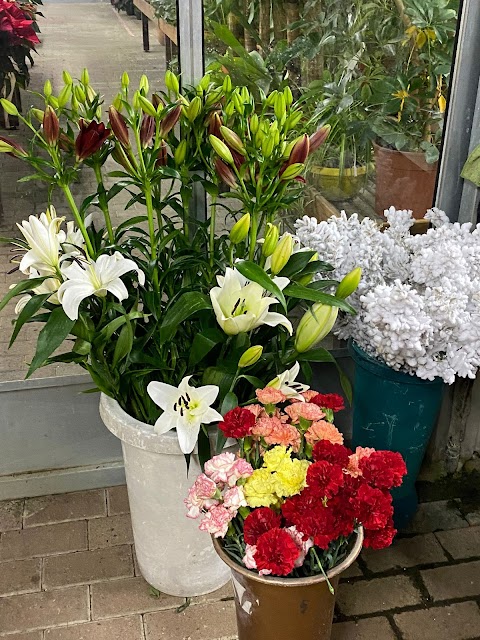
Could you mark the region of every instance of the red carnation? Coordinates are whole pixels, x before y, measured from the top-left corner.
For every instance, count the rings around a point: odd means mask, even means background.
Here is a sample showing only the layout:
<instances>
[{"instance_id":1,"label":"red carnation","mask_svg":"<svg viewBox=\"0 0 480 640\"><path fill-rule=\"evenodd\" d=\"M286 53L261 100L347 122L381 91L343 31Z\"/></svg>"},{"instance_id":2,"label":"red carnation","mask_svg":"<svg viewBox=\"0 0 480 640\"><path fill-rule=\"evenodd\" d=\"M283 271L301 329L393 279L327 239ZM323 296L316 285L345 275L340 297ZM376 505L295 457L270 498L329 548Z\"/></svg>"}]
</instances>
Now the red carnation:
<instances>
[{"instance_id":1,"label":"red carnation","mask_svg":"<svg viewBox=\"0 0 480 640\"><path fill-rule=\"evenodd\" d=\"M331 464L338 465L343 469L347 468L349 461L349 457L352 452L346 447L342 445L334 443L328 440L320 440L314 445L313 452L313 459L316 461L324 460L331 463Z\"/></svg>"},{"instance_id":2,"label":"red carnation","mask_svg":"<svg viewBox=\"0 0 480 640\"><path fill-rule=\"evenodd\" d=\"M390 494L368 485L364 483L359 488L356 499L358 501L357 506L357 515L358 519L366 529L379 530L385 527L388 521L393 515L392 498Z\"/></svg>"},{"instance_id":3,"label":"red carnation","mask_svg":"<svg viewBox=\"0 0 480 640\"><path fill-rule=\"evenodd\" d=\"M365 548L382 549L391 545L397 532L393 525L393 520L391 517L387 524L383 529L377 530L365 530L364 545Z\"/></svg>"},{"instance_id":4,"label":"red carnation","mask_svg":"<svg viewBox=\"0 0 480 640\"><path fill-rule=\"evenodd\" d=\"M229 437L237 439L243 438L250 435L252 428L255 423L255 417L252 412L244 408L236 407L225 414L223 421L219 423L219 427L226 437Z\"/></svg>"},{"instance_id":5,"label":"red carnation","mask_svg":"<svg viewBox=\"0 0 480 640\"><path fill-rule=\"evenodd\" d=\"M256 545L258 540L261 535L270 530L275 528L279 528L281 524L281 516L268 507L260 507L251 512L246 518L244 522L244 539L247 544Z\"/></svg>"},{"instance_id":6,"label":"red carnation","mask_svg":"<svg viewBox=\"0 0 480 640\"><path fill-rule=\"evenodd\" d=\"M389 490L393 488L401 485L403 476L407 474L407 469L401 454L390 451L375 451L370 456L362 458L359 462L359 468L363 474L363 478L371 485L377 488Z\"/></svg>"},{"instance_id":7,"label":"red carnation","mask_svg":"<svg viewBox=\"0 0 480 640\"><path fill-rule=\"evenodd\" d=\"M348 493L344 493L343 488L336 496L329 500L328 499L327 507L333 519L333 525L332 530L334 534L334 539L340 536L347 537L351 535L354 529L356 520L355 515L355 506L350 502Z\"/></svg>"},{"instance_id":8,"label":"red carnation","mask_svg":"<svg viewBox=\"0 0 480 640\"><path fill-rule=\"evenodd\" d=\"M288 532L283 529L276 527L262 534L257 541L257 549L255 555L255 560L258 570L268 571L277 576L285 576L292 572L296 561L300 553L299 549Z\"/></svg>"},{"instance_id":9,"label":"red carnation","mask_svg":"<svg viewBox=\"0 0 480 640\"><path fill-rule=\"evenodd\" d=\"M308 468L307 473L307 482L308 486L318 492L320 496L330 498L337 494L344 481L344 475L341 466L332 464L324 460L320 460L311 464Z\"/></svg>"},{"instance_id":10,"label":"red carnation","mask_svg":"<svg viewBox=\"0 0 480 640\"><path fill-rule=\"evenodd\" d=\"M315 404L324 409L331 409L334 413L344 409L345 407L343 398L340 395L331 393L332 394L318 394L311 399L310 402Z\"/></svg>"},{"instance_id":11,"label":"red carnation","mask_svg":"<svg viewBox=\"0 0 480 640\"><path fill-rule=\"evenodd\" d=\"M329 544L340 535L337 531L335 517L333 511L323 503L318 490L308 487L300 494L292 497L286 500L282 507L282 513L288 524L296 526L297 530L303 534L305 539L312 537L316 545L323 549L328 548Z\"/></svg>"}]
</instances>

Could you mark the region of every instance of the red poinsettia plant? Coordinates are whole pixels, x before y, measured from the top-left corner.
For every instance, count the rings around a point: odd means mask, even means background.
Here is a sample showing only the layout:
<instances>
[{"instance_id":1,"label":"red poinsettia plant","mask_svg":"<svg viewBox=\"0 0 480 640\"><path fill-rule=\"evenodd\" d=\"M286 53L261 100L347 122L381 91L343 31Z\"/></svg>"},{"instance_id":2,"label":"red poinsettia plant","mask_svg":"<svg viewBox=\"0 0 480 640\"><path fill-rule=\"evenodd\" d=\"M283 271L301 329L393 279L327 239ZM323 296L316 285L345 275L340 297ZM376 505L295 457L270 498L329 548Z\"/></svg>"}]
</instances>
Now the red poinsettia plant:
<instances>
[{"instance_id":1,"label":"red poinsettia plant","mask_svg":"<svg viewBox=\"0 0 480 640\"><path fill-rule=\"evenodd\" d=\"M202 474L196 480L185 501L188 518L201 518L199 528L222 540L223 549L239 564L264 575L303 577L324 574L345 558L349 551L356 531L362 526L364 531L364 546L378 549L390 546L396 533L393 522L392 489L401 485L403 477L407 472L403 457L398 453L359 447L353 452L344 445L342 433L333 425L334 414L344 408L343 398L335 394L320 394L297 383L292 387L279 376L273 385L256 391L258 402L230 410L219 425L226 438L233 438L239 445L237 454L224 452L207 461Z\"/></svg>"}]
</instances>

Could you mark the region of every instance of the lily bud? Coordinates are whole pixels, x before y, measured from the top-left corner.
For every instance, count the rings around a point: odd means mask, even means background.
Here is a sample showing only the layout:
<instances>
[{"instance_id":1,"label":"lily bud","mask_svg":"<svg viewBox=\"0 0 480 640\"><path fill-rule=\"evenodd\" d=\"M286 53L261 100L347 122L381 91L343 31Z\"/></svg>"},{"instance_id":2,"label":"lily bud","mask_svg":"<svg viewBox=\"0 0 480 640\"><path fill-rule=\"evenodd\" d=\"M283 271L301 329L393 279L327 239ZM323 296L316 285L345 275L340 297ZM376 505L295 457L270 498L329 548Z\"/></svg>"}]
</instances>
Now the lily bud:
<instances>
[{"instance_id":1,"label":"lily bud","mask_svg":"<svg viewBox=\"0 0 480 640\"><path fill-rule=\"evenodd\" d=\"M122 96L121 94L117 94L117 95L114 99L112 104L115 109L120 113L123 107Z\"/></svg>"},{"instance_id":2,"label":"lily bud","mask_svg":"<svg viewBox=\"0 0 480 640\"><path fill-rule=\"evenodd\" d=\"M262 151L263 156L266 158L270 157L272 155L275 145L275 139L273 135L267 135L269 136L265 136L263 140L261 145Z\"/></svg>"},{"instance_id":3,"label":"lily bud","mask_svg":"<svg viewBox=\"0 0 480 640\"><path fill-rule=\"evenodd\" d=\"M160 124L160 134L163 139L173 128L174 128L178 121L180 117L182 109L182 105L177 103L177 106L168 113L163 119Z\"/></svg>"},{"instance_id":4,"label":"lily bud","mask_svg":"<svg viewBox=\"0 0 480 640\"><path fill-rule=\"evenodd\" d=\"M97 95L97 94L94 90L89 84L86 88L86 94L89 102L92 103L95 99Z\"/></svg>"},{"instance_id":5,"label":"lily bud","mask_svg":"<svg viewBox=\"0 0 480 640\"><path fill-rule=\"evenodd\" d=\"M152 95L152 103L155 108L158 111L166 106L162 98L158 94L154 93Z\"/></svg>"},{"instance_id":6,"label":"lily bud","mask_svg":"<svg viewBox=\"0 0 480 640\"><path fill-rule=\"evenodd\" d=\"M144 73L140 79L139 86L139 90L143 92L143 96L144 95L148 94L149 88L149 82L147 77Z\"/></svg>"},{"instance_id":7,"label":"lily bud","mask_svg":"<svg viewBox=\"0 0 480 640\"><path fill-rule=\"evenodd\" d=\"M245 109L243 101L240 96L236 91L232 95L232 101L234 105L236 111L241 115L243 115Z\"/></svg>"},{"instance_id":8,"label":"lily bud","mask_svg":"<svg viewBox=\"0 0 480 640\"><path fill-rule=\"evenodd\" d=\"M303 353L313 348L326 337L333 327L338 315L338 307L333 307L320 303L315 303L312 307L307 310L298 325L295 337L295 350L299 353Z\"/></svg>"},{"instance_id":9,"label":"lily bud","mask_svg":"<svg viewBox=\"0 0 480 640\"><path fill-rule=\"evenodd\" d=\"M244 156L246 155L246 151L244 146L239 136L232 130L225 126L221 126L220 129L223 138L228 145L239 153Z\"/></svg>"},{"instance_id":10,"label":"lily bud","mask_svg":"<svg viewBox=\"0 0 480 640\"><path fill-rule=\"evenodd\" d=\"M266 97L265 104L268 107L273 106L275 103L276 97L278 93L278 91L276 90L274 90Z\"/></svg>"},{"instance_id":11,"label":"lily bud","mask_svg":"<svg viewBox=\"0 0 480 640\"><path fill-rule=\"evenodd\" d=\"M19 157L27 157L28 155L26 151L15 141L5 137L0 136L0 153L6 153L12 156Z\"/></svg>"},{"instance_id":12,"label":"lily bud","mask_svg":"<svg viewBox=\"0 0 480 640\"><path fill-rule=\"evenodd\" d=\"M89 75L87 68L84 68L82 71L80 79L82 83L84 86L88 86L90 82L90 78Z\"/></svg>"},{"instance_id":13,"label":"lily bud","mask_svg":"<svg viewBox=\"0 0 480 640\"><path fill-rule=\"evenodd\" d=\"M165 142L162 140L160 146L157 157L156 164L157 167L162 166L166 166L168 162L167 146Z\"/></svg>"},{"instance_id":14,"label":"lily bud","mask_svg":"<svg viewBox=\"0 0 480 640\"><path fill-rule=\"evenodd\" d=\"M286 129L289 130L295 129L296 125L297 126L301 119L303 115L301 111L296 111L292 113L291 113L286 122Z\"/></svg>"},{"instance_id":15,"label":"lily bud","mask_svg":"<svg viewBox=\"0 0 480 640\"><path fill-rule=\"evenodd\" d=\"M180 166L185 161L187 150L187 142L184 138L179 144L174 154L174 159L177 166Z\"/></svg>"},{"instance_id":16,"label":"lily bud","mask_svg":"<svg viewBox=\"0 0 480 640\"><path fill-rule=\"evenodd\" d=\"M310 148L309 153L311 154L317 150L325 141L329 134L331 127L330 125L325 125L316 132L310 136Z\"/></svg>"},{"instance_id":17,"label":"lily bud","mask_svg":"<svg viewBox=\"0 0 480 640\"><path fill-rule=\"evenodd\" d=\"M301 174L304 169L304 163L295 163L290 165L289 165L281 172L280 177L281 181L291 180L297 177Z\"/></svg>"},{"instance_id":18,"label":"lily bud","mask_svg":"<svg viewBox=\"0 0 480 640\"><path fill-rule=\"evenodd\" d=\"M286 232L278 243L271 257L271 272L275 275L283 269L288 262L293 252L294 242L292 235Z\"/></svg>"},{"instance_id":19,"label":"lily bud","mask_svg":"<svg viewBox=\"0 0 480 640\"><path fill-rule=\"evenodd\" d=\"M155 133L156 124L153 116L148 114L144 114L141 125L140 130L140 141L143 148L149 147Z\"/></svg>"},{"instance_id":20,"label":"lily bud","mask_svg":"<svg viewBox=\"0 0 480 640\"><path fill-rule=\"evenodd\" d=\"M134 92L132 100L132 105L135 110L136 110L140 109L140 105L139 98L140 94L138 90Z\"/></svg>"},{"instance_id":21,"label":"lily bud","mask_svg":"<svg viewBox=\"0 0 480 640\"><path fill-rule=\"evenodd\" d=\"M128 87L130 83L130 79L128 74L126 71L122 73L121 80L121 84L123 89L129 88Z\"/></svg>"},{"instance_id":22,"label":"lily bud","mask_svg":"<svg viewBox=\"0 0 480 640\"><path fill-rule=\"evenodd\" d=\"M75 142L75 150L77 161L80 161L85 159L97 152L108 138L110 134L110 130L106 128L102 122L99 123L93 120L88 124L82 119L79 120L80 130Z\"/></svg>"},{"instance_id":23,"label":"lily bud","mask_svg":"<svg viewBox=\"0 0 480 640\"><path fill-rule=\"evenodd\" d=\"M254 113L251 117L249 122L250 128L251 133L255 134L258 131L259 127L259 120L258 115Z\"/></svg>"},{"instance_id":24,"label":"lily bud","mask_svg":"<svg viewBox=\"0 0 480 640\"><path fill-rule=\"evenodd\" d=\"M52 95L52 86L51 81L47 79L44 84L44 88L43 90L44 96L48 98L49 97Z\"/></svg>"},{"instance_id":25,"label":"lily bud","mask_svg":"<svg viewBox=\"0 0 480 640\"><path fill-rule=\"evenodd\" d=\"M0 98L0 103L3 108L8 115L16 116L20 115L19 114L17 107L10 101L4 98Z\"/></svg>"},{"instance_id":26,"label":"lily bud","mask_svg":"<svg viewBox=\"0 0 480 640\"><path fill-rule=\"evenodd\" d=\"M34 118L35 117L40 123L43 123L44 113L45 112L39 109L33 108L30 111L30 112Z\"/></svg>"},{"instance_id":27,"label":"lily bud","mask_svg":"<svg viewBox=\"0 0 480 640\"><path fill-rule=\"evenodd\" d=\"M54 109L57 109L59 105L58 106L58 101L56 97L52 95L52 96L49 97L48 102Z\"/></svg>"},{"instance_id":28,"label":"lily bud","mask_svg":"<svg viewBox=\"0 0 480 640\"><path fill-rule=\"evenodd\" d=\"M251 218L250 214L246 213L235 223L230 232L230 240L233 244L237 244L243 241L247 236L250 228Z\"/></svg>"},{"instance_id":29,"label":"lily bud","mask_svg":"<svg viewBox=\"0 0 480 640\"><path fill-rule=\"evenodd\" d=\"M177 77L171 70L167 70L165 76L165 85L169 91L171 91L176 95L178 95L179 91L179 82Z\"/></svg>"},{"instance_id":30,"label":"lily bud","mask_svg":"<svg viewBox=\"0 0 480 640\"><path fill-rule=\"evenodd\" d=\"M227 117L228 118L232 117L235 111L235 106L233 102L231 101L227 103L227 104L225 107L225 114Z\"/></svg>"},{"instance_id":31,"label":"lily bud","mask_svg":"<svg viewBox=\"0 0 480 640\"><path fill-rule=\"evenodd\" d=\"M0 138L0 153L6 153L12 155L13 155L14 147L9 143L4 140L5 139Z\"/></svg>"},{"instance_id":32,"label":"lily bud","mask_svg":"<svg viewBox=\"0 0 480 640\"><path fill-rule=\"evenodd\" d=\"M225 93L231 93L232 89L232 81L230 75L226 75L223 82L222 88Z\"/></svg>"},{"instance_id":33,"label":"lily bud","mask_svg":"<svg viewBox=\"0 0 480 640\"><path fill-rule=\"evenodd\" d=\"M157 112L155 108L151 102L141 94L139 93L138 97L138 101L140 106L144 113L145 113L155 118L157 114Z\"/></svg>"},{"instance_id":34,"label":"lily bud","mask_svg":"<svg viewBox=\"0 0 480 640\"><path fill-rule=\"evenodd\" d=\"M237 184L235 173L232 170L224 161L219 158L216 158L215 163L215 167L217 174L223 182L232 188L236 188Z\"/></svg>"},{"instance_id":35,"label":"lily bud","mask_svg":"<svg viewBox=\"0 0 480 640\"><path fill-rule=\"evenodd\" d=\"M43 121L43 132L45 140L49 145L55 145L59 139L60 131L59 119L53 108L49 104L45 110Z\"/></svg>"},{"instance_id":36,"label":"lily bud","mask_svg":"<svg viewBox=\"0 0 480 640\"><path fill-rule=\"evenodd\" d=\"M111 154L114 160L124 168L127 172L131 172L131 167L128 163L125 155L121 148L117 143L114 149Z\"/></svg>"},{"instance_id":37,"label":"lily bud","mask_svg":"<svg viewBox=\"0 0 480 640\"><path fill-rule=\"evenodd\" d=\"M58 96L58 103L60 108L63 108L67 104L70 99L72 94L72 90L71 85L67 84L66 84Z\"/></svg>"},{"instance_id":38,"label":"lily bud","mask_svg":"<svg viewBox=\"0 0 480 640\"><path fill-rule=\"evenodd\" d=\"M81 86L77 85L74 89L75 96L79 103L81 104L85 104L86 100L86 96L85 92Z\"/></svg>"},{"instance_id":39,"label":"lily bud","mask_svg":"<svg viewBox=\"0 0 480 640\"><path fill-rule=\"evenodd\" d=\"M283 149L282 158L284 161L288 160L295 145L301 138L298 138L294 140L285 145L285 148Z\"/></svg>"},{"instance_id":40,"label":"lily bud","mask_svg":"<svg viewBox=\"0 0 480 640\"><path fill-rule=\"evenodd\" d=\"M283 93L277 93L274 103L274 111L276 118L280 121L286 117L286 103L285 98Z\"/></svg>"},{"instance_id":41,"label":"lily bud","mask_svg":"<svg viewBox=\"0 0 480 640\"><path fill-rule=\"evenodd\" d=\"M212 146L214 150L220 158L230 165L234 165L234 160L231 152L227 145L220 139L213 135L209 135L209 139Z\"/></svg>"},{"instance_id":42,"label":"lily bud","mask_svg":"<svg viewBox=\"0 0 480 640\"><path fill-rule=\"evenodd\" d=\"M267 229L262 247L262 253L266 258L273 254L278 243L279 235L279 230L278 226L271 223L267 223Z\"/></svg>"},{"instance_id":43,"label":"lily bud","mask_svg":"<svg viewBox=\"0 0 480 640\"><path fill-rule=\"evenodd\" d=\"M288 166L299 163L304 164L309 154L310 144L309 137L305 134L295 143L292 150L287 162Z\"/></svg>"},{"instance_id":44,"label":"lily bud","mask_svg":"<svg viewBox=\"0 0 480 640\"><path fill-rule=\"evenodd\" d=\"M205 102L206 106L210 106L220 101L220 100L223 96L223 92L222 88L218 88L214 90L209 92L206 96Z\"/></svg>"},{"instance_id":45,"label":"lily bud","mask_svg":"<svg viewBox=\"0 0 480 640\"><path fill-rule=\"evenodd\" d=\"M200 113L202 109L202 103L201 99L196 95L192 100L186 111L186 114L189 121L193 123Z\"/></svg>"},{"instance_id":46,"label":"lily bud","mask_svg":"<svg viewBox=\"0 0 480 640\"><path fill-rule=\"evenodd\" d=\"M208 129L208 133L214 135L218 138L222 137L220 129L223 123L221 117L217 111L216 111L211 114L209 120Z\"/></svg>"},{"instance_id":47,"label":"lily bud","mask_svg":"<svg viewBox=\"0 0 480 640\"><path fill-rule=\"evenodd\" d=\"M285 100L287 106L289 107L292 105L293 101L293 95L291 90L289 86L286 86L283 91L283 93Z\"/></svg>"},{"instance_id":48,"label":"lily bud","mask_svg":"<svg viewBox=\"0 0 480 640\"><path fill-rule=\"evenodd\" d=\"M362 270L359 266L347 274L342 280L338 286L335 295L338 298L344 299L351 295L357 288L360 282L362 273Z\"/></svg>"},{"instance_id":49,"label":"lily bud","mask_svg":"<svg viewBox=\"0 0 480 640\"><path fill-rule=\"evenodd\" d=\"M257 363L262 355L263 351L263 346L259 345L255 345L246 350L242 355L238 363L238 368L244 368L252 366Z\"/></svg>"},{"instance_id":50,"label":"lily bud","mask_svg":"<svg viewBox=\"0 0 480 640\"><path fill-rule=\"evenodd\" d=\"M109 123L114 135L117 139L125 148L130 146L128 129L126 122L124 118L117 110L114 106L110 106L108 111L109 115Z\"/></svg>"},{"instance_id":51,"label":"lily bud","mask_svg":"<svg viewBox=\"0 0 480 640\"><path fill-rule=\"evenodd\" d=\"M64 70L63 69L62 76L63 80L66 85L71 85L73 84L73 80L72 77L68 71Z\"/></svg>"}]
</instances>

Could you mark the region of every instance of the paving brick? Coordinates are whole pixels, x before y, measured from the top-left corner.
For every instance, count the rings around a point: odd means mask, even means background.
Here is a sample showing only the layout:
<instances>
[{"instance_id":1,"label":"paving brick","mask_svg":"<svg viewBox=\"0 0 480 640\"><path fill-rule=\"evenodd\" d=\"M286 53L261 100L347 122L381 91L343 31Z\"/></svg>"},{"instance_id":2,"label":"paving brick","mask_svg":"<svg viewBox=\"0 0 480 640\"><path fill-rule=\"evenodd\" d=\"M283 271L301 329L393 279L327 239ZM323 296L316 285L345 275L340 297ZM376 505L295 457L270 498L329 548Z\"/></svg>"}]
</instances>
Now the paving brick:
<instances>
[{"instance_id":1,"label":"paving brick","mask_svg":"<svg viewBox=\"0 0 480 640\"><path fill-rule=\"evenodd\" d=\"M0 541L0 560L20 559L39 556L45 556L83 550L87 549L87 525L85 521L42 526L25 529L18 531L8 531L2 534Z\"/></svg>"},{"instance_id":2,"label":"paving brick","mask_svg":"<svg viewBox=\"0 0 480 640\"><path fill-rule=\"evenodd\" d=\"M94 519L88 522L89 549L94 549L127 544L133 544L133 534L130 515L128 514Z\"/></svg>"},{"instance_id":3,"label":"paving brick","mask_svg":"<svg viewBox=\"0 0 480 640\"><path fill-rule=\"evenodd\" d=\"M106 506L104 490L97 490L69 493L65 494L45 496L26 499L25 504L25 510L24 523L25 527L92 518L106 516Z\"/></svg>"},{"instance_id":4,"label":"paving brick","mask_svg":"<svg viewBox=\"0 0 480 640\"><path fill-rule=\"evenodd\" d=\"M469 523L469 524L473 526L480 525L480 508L478 508L464 513L464 516Z\"/></svg>"},{"instance_id":5,"label":"paving brick","mask_svg":"<svg viewBox=\"0 0 480 640\"><path fill-rule=\"evenodd\" d=\"M44 559L44 569L43 586L47 589L65 586L101 581L116 578L133 577L133 563L131 547L127 545L89 551L83 551Z\"/></svg>"},{"instance_id":6,"label":"paving brick","mask_svg":"<svg viewBox=\"0 0 480 640\"><path fill-rule=\"evenodd\" d=\"M37 558L38 559L19 560L4 562L0 564L0 596L39 591L41 586L41 559Z\"/></svg>"},{"instance_id":7,"label":"paving brick","mask_svg":"<svg viewBox=\"0 0 480 640\"><path fill-rule=\"evenodd\" d=\"M6 634L53 627L57 625L88 621L89 617L88 586L77 587L23 595L8 596L0 599L0 630Z\"/></svg>"},{"instance_id":8,"label":"paving brick","mask_svg":"<svg viewBox=\"0 0 480 640\"><path fill-rule=\"evenodd\" d=\"M21 529L22 525L22 517L24 500L12 500L10 501L6 501L0 502L0 532L11 530Z\"/></svg>"},{"instance_id":9,"label":"paving brick","mask_svg":"<svg viewBox=\"0 0 480 640\"><path fill-rule=\"evenodd\" d=\"M95 620L137 613L142 613L180 607L185 599L164 594L157 597L150 594L151 586L141 577L130 578L97 583L91 586L91 595L92 617Z\"/></svg>"},{"instance_id":10,"label":"paving brick","mask_svg":"<svg viewBox=\"0 0 480 640\"><path fill-rule=\"evenodd\" d=\"M338 623L333 625L331 640L372 640L373 637L379 640L395 640L396 637L387 619L383 617L376 617L374 618L364 619L357 622L352 622Z\"/></svg>"},{"instance_id":11,"label":"paving brick","mask_svg":"<svg viewBox=\"0 0 480 640\"><path fill-rule=\"evenodd\" d=\"M362 557L366 562L368 569L376 573L396 568L407 568L419 565L431 564L439 562L446 562L447 558L436 538L432 533L409 538L397 539L391 547L381 550L365 549L362 553Z\"/></svg>"},{"instance_id":12,"label":"paving brick","mask_svg":"<svg viewBox=\"0 0 480 640\"><path fill-rule=\"evenodd\" d=\"M421 576L430 594L434 600L447 600L453 598L458 598L474 596L480 596L480 561L470 562L422 571Z\"/></svg>"},{"instance_id":13,"label":"paving brick","mask_svg":"<svg viewBox=\"0 0 480 640\"><path fill-rule=\"evenodd\" d=\"M343 615L358 615L384 611L400 607L421 604L421 594L407 576L393 576L384 578L378 578L367 581L360 581L350 584L344 583L338 588L337 603Z\"/></svg>"},{"instance_id":14,"label":"paving brick","mask_svg":"<svg viewBox=\"0 0 480 640\"><path fill-rule=\"evenodd\" d=\"M420 503L416 514L409 526L405 529L405 533L426 533L438 531L464 528L469 526L468 522L462 517L458 503L451 501L438 501L434 502Z\"/></svg>"},{"instance_id":15,"label":"paving brick","mask_svg":"<svg viewBox=\"0 0 480 640\"><path fill-rule=\"evenodd\" d=\"M230 579L227 584L213 592L192 598L192 604L204 604L212 602L216 602L230 600L234 598L234 594L233 585Z\"/></svg>"},{"instance_id":16,"label":"paving brick","mask_svg":"<svg viewBox=\"0 0 480 640\"><path fill-rule=\"evenodd\" d=\"M149 613L144 616L146 632L146 640L233 640L237 634L235 611L233 602L219 604L215 603L189 607L180 614L173 610Z\"/></svg>"},{"instance_id":17,"label":"paving brick","mask_svg":"<svg viewBox=\"0 0 480 640\"><path fill-rule=\"evenodd\" d=\"M451 555L454 559L465 559L473 557L480 557L480 526L472 527L474 526L462 530L439 532L436 535L442 545Z\"/></svg>"},{"instance_id":18,"label":"paving brick","mask_svg":"<svg viewBox=\"0 0 480 640\"><path fill-rule=\"evenodd\" d=\"M130 512L127 489L126 485L122 485L114 487L106 489L107 495L108 515L116 515L128 513Z\"/></svg>"},{"instance_id":19,"label":"paving brick","mask_svg":"<svg viewBox=\"0 0 480 640\"><path fill-rule=\"evenodd\" d=\"M395 621L402 633L404 640L477 640L480 635L480 610L475 602L464 602L447 606L401 613L394 616Z\"/></svg>"},{"instance_id":20,"label":"paving brick","mask_svg":"<svg viewBox=\"0 0 480 640\"><path fill-rule=\"evenodd\" d=\"M12 635L3 636L4 640L43 640L43 631L33 631L29 632L21 633L16 633Z\"/></svg>"},{"instance_id":21,"label":"paving brick","mask_svg":"<svg viewBox=\"0 0 480 640\"><path fill-rule=\"evenodd\" d=\"M133 616L93 622L65 627L50 629L45 632L45 640L143 640L143 630L141 616Z\"/></svg>"}]
</instances>

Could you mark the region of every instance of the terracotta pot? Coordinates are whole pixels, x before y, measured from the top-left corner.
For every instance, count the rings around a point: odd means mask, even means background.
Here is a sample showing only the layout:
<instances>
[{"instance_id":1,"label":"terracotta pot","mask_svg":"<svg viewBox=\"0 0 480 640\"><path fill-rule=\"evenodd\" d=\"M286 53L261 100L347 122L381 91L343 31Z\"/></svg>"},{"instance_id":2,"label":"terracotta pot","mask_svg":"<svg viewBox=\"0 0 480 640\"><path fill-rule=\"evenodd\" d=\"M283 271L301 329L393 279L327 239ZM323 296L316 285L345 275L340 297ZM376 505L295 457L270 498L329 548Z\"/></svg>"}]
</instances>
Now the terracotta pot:
<instances>
[{"instance_id":1,"label":"terracotta pot","mask_svg":"<svg viewBox=\"0 0 480 640\"><path fill-rule=\"evenodd\" d=\"M398 209L409 209L413 211L414 217L418 219L423 218L427 210L432 207L433 203L438 163L426 164L424 152L401 152L374 145L376 166L376 197L375 208L378 215L383 215L384 210L393 205Z\"/></svg>"},{"instance_id":2,"label":"terracotta pot","mask_svg":"<svg viewBox=\"0 0 480 640\"><path fill-rule=\"evenodd\" d=\"M226 554L218 540L214 540L214 546L221 559L231 568L234 590L238 632L238 640L330 640L335 600L335 595L331 594L324 577L320 576L293 579L267 576L261 576L241 566ZM356 559L361 551L363 540L363 530L360 530L348 556L344 561L329 571L327 575L336 592L340 576Z\"/></svg>"}]
</instances>

